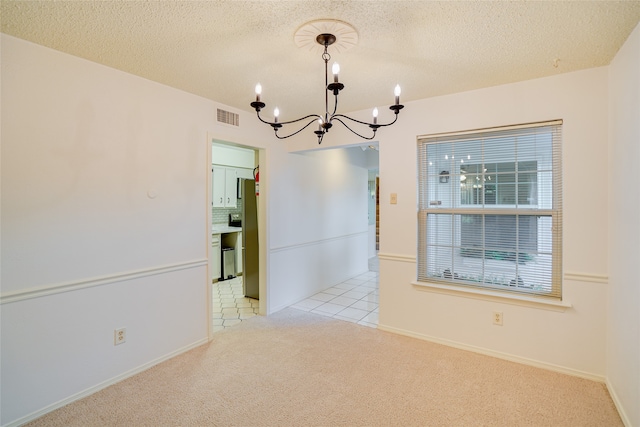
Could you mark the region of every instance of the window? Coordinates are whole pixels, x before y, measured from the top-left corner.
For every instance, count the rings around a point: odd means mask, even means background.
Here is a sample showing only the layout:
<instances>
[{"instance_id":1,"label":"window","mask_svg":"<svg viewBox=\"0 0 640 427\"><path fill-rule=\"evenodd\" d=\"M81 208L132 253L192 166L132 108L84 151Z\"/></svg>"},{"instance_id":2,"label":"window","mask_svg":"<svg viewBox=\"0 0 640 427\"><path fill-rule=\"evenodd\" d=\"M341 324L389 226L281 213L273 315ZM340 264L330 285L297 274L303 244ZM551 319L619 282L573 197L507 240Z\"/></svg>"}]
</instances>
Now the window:
<instances>
[{"instance_id":1,"label":"window","mask_svg":"<svg viewBox=\"0 0 640 427\"><path fill-rule=\"evenodd\" d=\"M556 121L478 131L421 137L418 141L418 178L419 202L418 225L418 280L423 281L561 298L562 211L561 140L561 121Z\"/></svg>"}]
</instances>

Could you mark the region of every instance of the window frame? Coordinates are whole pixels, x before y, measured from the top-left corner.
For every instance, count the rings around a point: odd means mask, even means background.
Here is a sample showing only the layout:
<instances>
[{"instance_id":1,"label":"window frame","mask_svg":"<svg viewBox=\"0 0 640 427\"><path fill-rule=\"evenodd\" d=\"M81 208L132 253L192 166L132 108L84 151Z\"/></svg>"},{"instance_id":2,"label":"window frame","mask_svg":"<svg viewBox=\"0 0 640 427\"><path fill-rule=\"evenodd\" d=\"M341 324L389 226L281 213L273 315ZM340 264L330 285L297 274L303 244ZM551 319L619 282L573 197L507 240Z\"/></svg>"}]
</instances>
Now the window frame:
<instances>
[{"instance_id":1,"label":"window frame","mask_svg":"<svg viewBox=\"0 0 640 427\"><path fill-rule=\"evenodd\" d=\"M417 190L418 194L417 221L418 236L416 284L424 285L432 283L466 289L494 292L500 295L508 295L562 300L562 120L550 121L472 130L460 132L425 135L417 137L417 164L418 169ZM450 215L452 225L456 219L455 215L481 215L484 227L485 216L514 216L517 222L521 216L547 217L551 219L550 241L551 253L550 282L548 288L532 290L521 287L487 284L484 264L488 250L483 237L482 244L482 282L462 280L452 274L436 277L428 274L429 216L435 214ZM551 178L551 207L540 208L536 197L536 206L524 204L519 206L494 205L479 205L467 204L455 198L456 191L451 190L451 206L442 206L431 201L428 196L430 177L433 185L433 168L429 170L428 146L434 144L455 143L484 144L487 139L509 136L522 137L536 132L551 133ZM503 163L519 161L517 147L514 158ZM455 169L446 178L447 183L449 178L456 179ZM455 251L456 245L452 236L450 248ZM438 183L445 182L441 172ZM481 164L484 166L486 159L483 155ZM458 190L457 197L461 198L462 192ZM458 233L462 233L462 227L458 227ZM488 160L487 164L496 163ZM519 239L516 234L515 241Z\"/></svg>"}]
</instances>

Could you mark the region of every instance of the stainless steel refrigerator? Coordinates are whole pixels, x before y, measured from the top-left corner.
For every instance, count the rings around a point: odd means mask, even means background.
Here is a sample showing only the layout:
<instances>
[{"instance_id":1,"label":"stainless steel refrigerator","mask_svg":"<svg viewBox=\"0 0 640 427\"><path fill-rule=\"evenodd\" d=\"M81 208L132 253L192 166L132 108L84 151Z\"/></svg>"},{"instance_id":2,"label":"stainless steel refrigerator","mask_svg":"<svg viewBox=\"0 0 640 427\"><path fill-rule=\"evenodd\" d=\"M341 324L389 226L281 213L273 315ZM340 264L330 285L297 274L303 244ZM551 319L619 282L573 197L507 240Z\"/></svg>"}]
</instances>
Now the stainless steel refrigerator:
<instances>
[{"instance_id":1,"label":"stainless steel refrigerator","mask_svg":"<svg viewBox=\"0 0 640 427\"><path fill-rule=\"evenodd\" d=\"M258 237L257 198L255 192L255 180L243 179L241 183L243 205L242 216L242 251L243 273L243 287L244 295L249 298L259 299L259 260Z\"/></svg>"}]
</instances>

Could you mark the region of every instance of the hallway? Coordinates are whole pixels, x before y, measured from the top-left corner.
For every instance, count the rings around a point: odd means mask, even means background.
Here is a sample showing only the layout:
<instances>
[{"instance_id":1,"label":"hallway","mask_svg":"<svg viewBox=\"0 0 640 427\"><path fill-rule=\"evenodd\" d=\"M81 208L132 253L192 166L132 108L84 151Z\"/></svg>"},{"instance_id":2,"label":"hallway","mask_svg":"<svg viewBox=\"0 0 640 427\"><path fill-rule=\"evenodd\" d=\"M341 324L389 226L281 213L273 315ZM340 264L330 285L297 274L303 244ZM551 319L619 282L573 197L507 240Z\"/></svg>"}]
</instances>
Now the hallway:
<instances>
[{"instance_id":1,"label":"hallway","mask_svg":"<svg viewBox=\"0 0 640 427\"><path fill-rule=\"evenodd\" d=\"M331 287L291 306L293 308L366 326L376 328L378 323L378 293L379 277L378 258L374 257L369 260L369 271ZM237 277L229 280L213 283L212 290L213 304L212 308L213 333L237 324L258 314L259 302L254 299L243 297L242 277Z\"/></svg>"}]
</instances>

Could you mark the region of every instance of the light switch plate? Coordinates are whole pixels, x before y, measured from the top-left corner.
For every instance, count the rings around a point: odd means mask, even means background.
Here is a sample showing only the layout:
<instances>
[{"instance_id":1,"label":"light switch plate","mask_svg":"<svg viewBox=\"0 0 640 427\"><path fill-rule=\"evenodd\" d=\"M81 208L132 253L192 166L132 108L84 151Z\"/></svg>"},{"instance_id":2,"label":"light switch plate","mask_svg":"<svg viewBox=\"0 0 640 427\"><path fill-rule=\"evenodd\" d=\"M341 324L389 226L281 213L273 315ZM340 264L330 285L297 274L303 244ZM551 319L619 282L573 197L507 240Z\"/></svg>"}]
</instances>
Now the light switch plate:
<instances>
[{"instance_id":1,"label":"light switch plate","mask_svg":"<svg viewBox=\"0 0 640 427\"><path fill-rule=\"evenodd\" d=\"M391 193L390 196L390 204L397 204L397 193Z\"/></svg>"}]
</instances>

